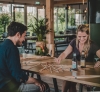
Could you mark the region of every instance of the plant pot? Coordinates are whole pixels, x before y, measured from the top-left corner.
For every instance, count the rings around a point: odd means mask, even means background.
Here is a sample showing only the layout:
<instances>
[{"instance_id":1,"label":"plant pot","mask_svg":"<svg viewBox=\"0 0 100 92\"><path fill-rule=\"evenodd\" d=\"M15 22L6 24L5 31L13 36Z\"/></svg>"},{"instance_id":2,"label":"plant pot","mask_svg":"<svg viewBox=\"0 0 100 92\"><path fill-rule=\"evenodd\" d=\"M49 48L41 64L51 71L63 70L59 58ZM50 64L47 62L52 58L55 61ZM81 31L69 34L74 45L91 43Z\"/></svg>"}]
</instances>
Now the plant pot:
<instances>
[{"instance_id":1,"label":"plant pot","mask_svg":"<svg viewBox=\"0 0 100 92\"><path fill-rule=\"evenodd\" d=\"M37 41L36 44L36 53L34 54L38 55L42 55L44 51L44 47L45 45L44 41Z\"/></svg>"},{"instance_id":2,"label":"plant pot","mask_svg":"<svg viewBox=\"0 0 100 92\"><path fill-rule=\"evenodd\" d=\"M36 44L36 50L35 54L38 55L44 56L48 54L48 50L46 46L44 41L37 41Z\"/></svg>"},{"instance_id":3,"label":"plant pot","mask_svg":"<svg viewBox=\"0 0 100 92\"><path fill-rule=\"evenodd\" d=\"M43 41L36 41L36 45L37 47L40 46L45 46L45 42Z\"/></svg>"},{"instance_id":4,"label":"plant pot","mask_svg":"<svg viewBox=\"0 0 100 92\"><path fill-rule=\"evenodd\" d=\"M45 34L38 34L37 39L38 37L38 41L42 41L43 39L43 35Z\"/></svg>"}]
</instances>

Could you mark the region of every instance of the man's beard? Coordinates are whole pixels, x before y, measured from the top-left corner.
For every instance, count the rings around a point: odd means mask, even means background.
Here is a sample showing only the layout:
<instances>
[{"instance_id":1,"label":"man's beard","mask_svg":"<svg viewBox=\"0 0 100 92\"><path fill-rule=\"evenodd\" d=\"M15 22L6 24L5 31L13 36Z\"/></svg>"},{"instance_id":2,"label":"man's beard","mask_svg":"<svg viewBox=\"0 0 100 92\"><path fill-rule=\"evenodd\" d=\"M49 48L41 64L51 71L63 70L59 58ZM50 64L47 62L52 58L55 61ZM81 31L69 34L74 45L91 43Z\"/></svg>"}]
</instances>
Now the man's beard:
<instances>
[{"instance_id":1,"label":"man's beard","mask_svg":"<svg viewBox=\"0 0 100 92\"><path fill-rule=\"evenodd\" d=\"M19 41L17 41L16 46L19 47L23 44Z\"/></svg>"}]
</instances>

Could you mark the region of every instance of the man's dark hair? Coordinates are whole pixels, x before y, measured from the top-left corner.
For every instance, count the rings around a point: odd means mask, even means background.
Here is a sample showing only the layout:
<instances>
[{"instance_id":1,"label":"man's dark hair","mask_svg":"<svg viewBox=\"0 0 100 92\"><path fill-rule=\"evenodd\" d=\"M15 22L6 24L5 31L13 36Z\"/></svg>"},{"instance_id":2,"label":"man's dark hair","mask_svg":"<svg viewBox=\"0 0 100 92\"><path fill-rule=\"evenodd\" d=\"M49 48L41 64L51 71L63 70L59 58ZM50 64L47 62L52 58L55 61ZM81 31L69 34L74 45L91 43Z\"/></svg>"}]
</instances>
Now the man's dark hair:
<instances>
[{"instance_id":1,"label":"man's dark hair","mask_svg":"<svg viewBox=\"0 0 100 92\"><path fill-rule=\"evenodd\" d=\"M17 22L13 22L15 21L11 22L7 28L8 34L8 36L12 36L16 35L17 32L19 32L21 36L26 30L27 32L27 27L21 23Z\"/></svg>"}]
</instances>

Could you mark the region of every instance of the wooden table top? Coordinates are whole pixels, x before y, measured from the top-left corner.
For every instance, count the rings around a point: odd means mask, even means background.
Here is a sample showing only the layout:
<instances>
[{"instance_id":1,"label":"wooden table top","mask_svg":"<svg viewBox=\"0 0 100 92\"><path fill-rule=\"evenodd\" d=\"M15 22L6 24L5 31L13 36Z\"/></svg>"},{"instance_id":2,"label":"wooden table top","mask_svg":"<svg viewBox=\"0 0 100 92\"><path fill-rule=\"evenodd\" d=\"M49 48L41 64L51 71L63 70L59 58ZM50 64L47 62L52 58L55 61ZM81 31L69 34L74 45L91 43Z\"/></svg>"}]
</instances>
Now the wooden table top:
<instances>
[{"instance_id":1,"label":"wooden table top","mask_svg":"<svg viewBox=\"0 0 100 92\"><path fill-rule=\"evenodd\" d=\"M66 59L64 60L59 64L55 63L54 60L55 62L54 58L48 57L38 57L40 58L36 57L35 58L33 57L29 57L25 59L21 59L21 61L22 69L32 71L41 75L47 76L48 77L57 78L59 79L71 81L79 83L86 84L94 86L96 86L100 87L100 68L93 68L93 63L91 63L87 62L86 64L86 68L80 68L79 64L78 67L78 71L70 71L71 65L71 61L70 59ZM54 71L52 70L52 73L50 69L46 69L42 70L43 68L44 67L45 67L47 63L45 62L48 62L48 65L54 68L51 69L56 69L55 68L57 69ZM64 71L59 71L62 69ZM58 71L56 70L61 69Z\"/></svg>"}]
</instances>

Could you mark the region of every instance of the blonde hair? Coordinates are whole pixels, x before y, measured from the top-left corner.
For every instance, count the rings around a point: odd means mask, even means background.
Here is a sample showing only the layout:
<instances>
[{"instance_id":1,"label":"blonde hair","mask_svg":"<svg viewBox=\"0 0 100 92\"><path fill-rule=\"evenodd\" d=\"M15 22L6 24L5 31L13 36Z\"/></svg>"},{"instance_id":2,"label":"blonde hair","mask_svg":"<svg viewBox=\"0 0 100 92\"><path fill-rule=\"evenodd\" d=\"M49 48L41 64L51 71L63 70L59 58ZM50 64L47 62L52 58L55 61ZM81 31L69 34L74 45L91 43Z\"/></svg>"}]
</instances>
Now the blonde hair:
<instances>
[{"instance_id":1,"label":"blonde hair","mask_svg":"<svg viewBox=\"0 0 100 92\"><path fill-rule=\"evenodd\" d=\"M88 56L88 52L90 48L90 38L89 25L87 24L83 24L85 25L79 25L76 31L76 34L78 34L78 32L85 32L88 36L87 40L84 45L83 50L85 52L85 56ZM76 36L76 46L78 49L79 42Z\"/></svg>"}]
</instances>

